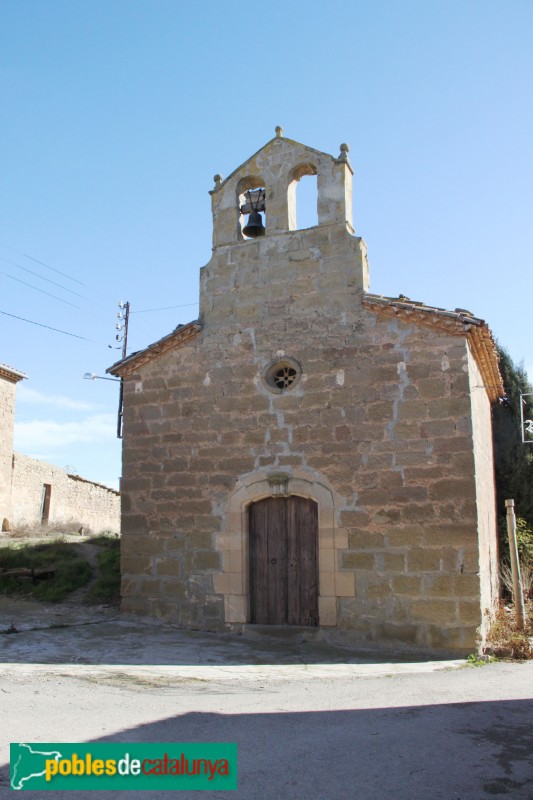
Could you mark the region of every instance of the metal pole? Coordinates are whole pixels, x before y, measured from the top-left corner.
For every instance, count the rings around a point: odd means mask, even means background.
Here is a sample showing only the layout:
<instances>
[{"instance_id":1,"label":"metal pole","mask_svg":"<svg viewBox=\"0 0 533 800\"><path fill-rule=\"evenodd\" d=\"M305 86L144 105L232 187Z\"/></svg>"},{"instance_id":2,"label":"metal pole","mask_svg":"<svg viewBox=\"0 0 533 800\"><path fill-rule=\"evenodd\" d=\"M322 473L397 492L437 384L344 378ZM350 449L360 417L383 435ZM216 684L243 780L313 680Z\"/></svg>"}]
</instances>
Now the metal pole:
<instances>
[{"instance_id":1,"label":"metal pole","mask_svg":"<svg viewBox=\"0 0 533 800\"><path fill-rule=\"evenodd\" d=\"M509 499L505 501L507 512L507 526L509 541L513 586L513 590L517 629L524 630L525 624L525 609L522 584L521 578L516 535L516 519L514 509L514 500Z\"/></svg>"}]
</instances>

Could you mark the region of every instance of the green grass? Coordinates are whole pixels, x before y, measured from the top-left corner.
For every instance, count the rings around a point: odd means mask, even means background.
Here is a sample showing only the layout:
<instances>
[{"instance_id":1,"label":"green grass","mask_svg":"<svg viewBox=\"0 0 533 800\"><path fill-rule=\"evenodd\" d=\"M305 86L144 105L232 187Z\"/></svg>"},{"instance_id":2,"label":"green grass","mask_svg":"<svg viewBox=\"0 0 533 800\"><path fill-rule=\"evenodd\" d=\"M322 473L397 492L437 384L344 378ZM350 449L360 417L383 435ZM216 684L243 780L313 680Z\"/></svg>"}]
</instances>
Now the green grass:
<instances>
[{"instance_id":1,"label":"green grass","mask_svg":"<svg viewBox=\"0 0 533 800\"><path fill-rule=\"evenodd\" d=\"M90 540L102 549L98 554L98 566L100 575L90 589L88 595L87 600L92 603L104 603L118 606L120 602L120 540L115 537L103 535Z\"/></svg>"},{"instance_id":2,"label":"green grass","mask_svg":"<svg viewBox=\"0 0 533 800\"><path fill-rule=\"evenodd\" d=\"M0 575L0 593L15 596L20 596L50 602L61 602L73 591L87 584L92 575L90 566L82 554L80 545L56 540L52 542L29 545L8 546L0 548L0 570L8 570L20 567L40 569L55 566L57 570L51 579L33 582L31 578L24 578Z\"/></svg>"}]
</instances>

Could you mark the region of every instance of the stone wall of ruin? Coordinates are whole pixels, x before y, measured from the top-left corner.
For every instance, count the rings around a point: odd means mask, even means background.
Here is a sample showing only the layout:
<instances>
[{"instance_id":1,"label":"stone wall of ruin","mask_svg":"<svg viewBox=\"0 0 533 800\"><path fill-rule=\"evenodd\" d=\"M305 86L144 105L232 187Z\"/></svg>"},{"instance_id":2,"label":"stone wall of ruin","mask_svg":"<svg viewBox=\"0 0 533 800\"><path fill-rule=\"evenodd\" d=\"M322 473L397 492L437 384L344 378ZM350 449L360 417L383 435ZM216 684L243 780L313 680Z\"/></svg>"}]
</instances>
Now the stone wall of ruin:
<instances>
[{"instance_id":1,"label":"stone wall of ruin","mask_svg":"<svg viewBox=\"0 0 533 800\"><path fill-rule=\"evenodd\" d=\"M67 473L58 467L17 453L13 457L12 496L12 525L37 525L41 523L43 490L44 484L51 485L51 498L48 525L73 525L78 529L81 525L86 532L110 531L117 533L120 529L120 497L117 491Z\"/></svg>"},{"instance_id":2,"label":"stone wall of ruin","mask_svg":"<svg viewBox=\"0 0 533 800\"><path fill-rule=\"evenodd\" d=\"M0 531L4 520L11 521L11 481L14 422L16 383L4 378L0 377Z\"/></svg>"}]
</instances>

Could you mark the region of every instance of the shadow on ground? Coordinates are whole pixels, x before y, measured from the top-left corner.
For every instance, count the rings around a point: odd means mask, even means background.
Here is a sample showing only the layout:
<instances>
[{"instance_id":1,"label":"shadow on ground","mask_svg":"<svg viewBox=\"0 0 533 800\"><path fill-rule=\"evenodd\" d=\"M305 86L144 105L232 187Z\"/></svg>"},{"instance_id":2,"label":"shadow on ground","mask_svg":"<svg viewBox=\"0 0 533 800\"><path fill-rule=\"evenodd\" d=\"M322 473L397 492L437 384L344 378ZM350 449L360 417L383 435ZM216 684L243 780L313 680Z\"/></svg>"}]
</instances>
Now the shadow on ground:
<instances>
[{"instance_id":1,"label":"shadow on ground","mask_svg":"<svg viewBox=\"0 0 533 800\"><path fill-rule=\"evenodd\" d=\"M531 800L533 793L531 754L533 750L532 701L500 701L327 712L238 714L190 713L123 730L99 741L135 742L237 742L239 750L238 790L230 794L216 787L200 794L205 800L234 797L245 800L352 800L486 800L499 797L515 800ZM8 768L5 764L0 773L1 797L10 797ZM65 794L53 791L29 792L26 796L46 800L61 799ZM74 791L67 795L74 800L93 797L92 792ZM113 791L115 800L137 796L134 791ZM168 797L167 793L155 790L142 792L144 798ZM183 790L178 797L192 800L201 796L196 792Z\"/></svg>"}]
</instances>

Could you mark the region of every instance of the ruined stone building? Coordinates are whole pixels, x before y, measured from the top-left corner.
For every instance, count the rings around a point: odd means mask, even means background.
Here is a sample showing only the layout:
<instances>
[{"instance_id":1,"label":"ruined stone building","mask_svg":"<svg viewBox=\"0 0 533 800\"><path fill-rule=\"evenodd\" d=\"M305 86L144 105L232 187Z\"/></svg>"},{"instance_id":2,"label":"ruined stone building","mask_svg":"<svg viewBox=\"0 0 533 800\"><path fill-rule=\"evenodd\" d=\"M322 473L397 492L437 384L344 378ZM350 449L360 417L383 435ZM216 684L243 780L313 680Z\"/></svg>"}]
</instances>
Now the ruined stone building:
<instances>
[{"instance_id":1,"label":"ruined stone building","mask_svg":"<svg viewBox=\"0 0 533 800\"><path fill-rule=\"evenodd\" d=\"M354 642L387 642L470 653L487 634L498 592L495 507L490 404L503 394L493 340L484 321L463 310L448 311L399 298L370 295L366 246L352 228L352 172L345 144L337 158L283 137L279 128L274 138L226 178L216 177L212 197L213 255L200 272L200 316L108 370L124 379L124 408L122 534L123 610L201 629L238 629L245 625L319 626L324 634ZM296 200L298 182L305 175L317 175L318 225L302 230L297 229Z\"/></svg>"},{"instance_id":2,"label":"ruined stone building","mask_svg":"<svg viewBox=\"0 0 533 800\"><path fill-rule=\"evenodd\" d=\"M118 492L110 488L85 479L75 474L69 474L61 468L13 451L13 440L15 416L16 384L28 376L4 364L0 364L0 528L3 532L22 525L37 525L41 524L62 525L75 524L77 529L81 525L88 532L110 531L118 532L120 524L120 501Z\"/></svg>"}]
</instances>

